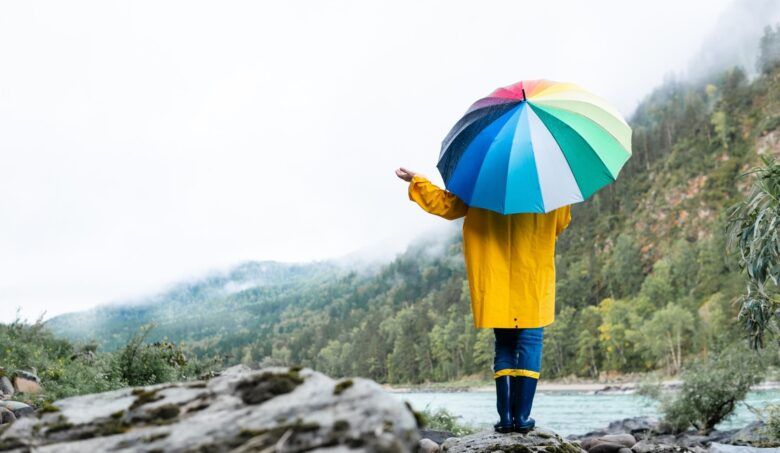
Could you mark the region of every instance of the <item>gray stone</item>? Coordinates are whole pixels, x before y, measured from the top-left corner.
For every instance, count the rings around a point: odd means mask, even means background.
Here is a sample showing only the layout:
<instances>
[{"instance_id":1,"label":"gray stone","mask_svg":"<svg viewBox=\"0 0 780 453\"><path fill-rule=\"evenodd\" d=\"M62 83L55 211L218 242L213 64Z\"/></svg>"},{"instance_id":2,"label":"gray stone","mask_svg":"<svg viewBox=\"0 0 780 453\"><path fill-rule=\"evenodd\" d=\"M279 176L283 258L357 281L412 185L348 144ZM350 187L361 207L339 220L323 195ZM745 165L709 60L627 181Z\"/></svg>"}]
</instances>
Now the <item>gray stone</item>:
<instances>
[{"instance_id":1,"label":"gray stone","mask_svg":"<svg viewBox=\"0 0 780 453\"><path fill-rule=\"evenodd\" d=\"M643 434L657 430L659 424L658 420L651 417L641 416L640 417L628 418L612 422L604 429L589 432L583 435L568 436L572 439L583 439L593 437L601 437L605 435L627 433L639 438Z\"/></svg>"},{"instance_id":2,"label":"gray stone","mask_svg":"<svg viewBox=\"0 0 780 453\"><path fill-rule=\"evenodd\" d=\"M523 451L527 453L537 452L556 453L580 453L585 451L577 443L566 441L554 432L540 428L537 428L526 434L513 433L505 434L496 433L492 429L465 436L449 438L440 446L443 451L455 453L462 452L470 452Z\"/></svg>"},{"instance_id":3,"label":"gray stone","mask_svg":"<svg viewBox=\"0 0 780 453\"><path fill-rule=\"evenodd\" d=\"M39 382L36 381L23 376L15 376L13 379L13 386L16 392L22 393L37 394L43 392Z\"/></svg>"},{"instance_id":4,"label":"gray stone","mask_svg":"<svg viewBox=\"0 0 780 453\"><path fill-rule=\"evenodd\" d=\"M764 445L771 444L772 441L765 427L764 421L756 421L734 432L725 443L740 445ZM718 442L719 440L712 439L714 442Z\"/></svg>"},{"instance_id":5,"label":"gray stone","mask_svg":"<svg viewBox=\"0 0 780 453\"><path fill-rule=\"evenodd\" d=\"M636 439L633 435L626 433L619 434L611 434L603 436L600 438L607 442L613 442L622 445L627 448L631 448L636 443Z\"/></svg>"},{"instance_id":6,"label":"gray stone","mask_svg":"<svg viewBox=\"0 0 780 453\"><path fill-rule=\"evenodd\" d=\"M419 447L419 433L415 415L405 404L386 392L375 382L359 378L337 381L313 370L273 367L254 371L235 367L208 381L168 384L68 398L56 402L38 418L24 418L12 424L0 434L0 446L46 453L99 451L176 452L194 451L243 452L269 450L284 452L319 449L330 451L414 451Z\"/></svg>"},{"instance_id":7,"label":"gray stone","mask_svg":"<svg viewBox=\"0 0 780 453\"><path fill-rule=\"evenodd\" d=\"M708 451L711 453L780 453L780 448L761 448L745 446L727 445L714 442L710 444Z\"/></svg>"},{"instance_id":8,"label":"gray stone","mask_svg":"<svg viewBox=\"0 0 780 453\"><path fill-rule=\"evenodd\" d=\"M583 447L590 453L618 453L622 448L628 448L618 443L601 441L596 441L588 447L586 447L583 441Z\"/></svg>"},{"instance_id":9,"label":"gray stone","mask_svg":"<svg viewBox=\"0 0 780 453\"><path fill-rule=\"evenodd\" d=\"M707 439L708 437L707 443L715 442L722 443L726 444L735 443L730 440L741 431L737 429L724 431L714 430L707 434Z\"/></svg>"},{"instance_id":10,"label":"gray stone","mask_svg":"<svg viewBox=\"0 0 780 453\"><path fill-rule=\"evenodd\" d=\"M654 418L645 416L641 416L639 417L629 418L613 422L609 424L606 430L607 432L612 434L619 433L626 433L633 434L645 432L655 429L658 424L658 420Z\"/></svg>"},{"instance_id":11,"label":"gray stone","mask_svg":"<svg viewBox=\"0 0 780 453\"><path fill-rule=\"evenodd\" d=\"M439 444L428 438L424 438L419 441L419 453L435 453L440 451L440 447Z\"/></svg>"},{"instance_id":12,"label":"gray stone","mask_svg":"<svg viewBox=\"0 0 780 453\"><path fill-rule=\"evenodd\" d=\"M657 447L657 445L647 440L643 440L636 443L631 449L635 453L649 453L655 451Z\"/></svg>"},{"instance_id":13,"label":"gray stone","mask_svg":"<svg viewBox=\"0 0 780 453\"><path fill-rule=\"evenodd\" d=\"M605 444L614 445L611 447L605 447L600 450L604 453L615 451L621 447L630 448L636 443L636 439L631 434L623 433L618 434L609 434L601 436L582 439L582 447L586 450L590 451L598 445L601 444ZM613 446L617 445L617 448Z\"/></svg>"},{"instance_id":14,"label":"gray stone","mask_svg":"<svg viewBox=\"0 0 780 453\"><path fill-rule=\"evenodd\" d=\"M435 430L425 429L420 429L420 438L427 438L437 443L437 444L441 444L447 439L451 437L455 437L454 433L446 431Z\"/></svg>"},{"instance_id":15,"label":"gray stone","mask_svg":"<svg viewBox=\"0 0 780 453\"><path fill-rule=\"evenodd\" d=\"M35 411L33 408L25 403L20 402L16 401L7 400L3 401L0 401L0 407L7 409L13 412L16 418L21 418L27 416L33 415Z\"/></svg>"},{"instance_id":16,"label":"gray stone","mask_svg":"<svg viewBox=\"0 0 780 453\"><path fill-rule=\"evenodd\" d=\"M13 396L15 391L10 379L6 376L0 376L0 395Z\"/></svg>"},{"instance_id":17,"label":"gray stone","mask_svg":"<svg viewBox=\"0 0 780 453\"><path fill-rule=\"evenodd\" d=\"M13 373L13 377L17 377L32 381L38 384L39 384L41 383L40 379L35 372L22 370L17 370Z\"/></svg>"},{"instance_id":18,"label":"gray stone","mask_svg":"<svg viewBox=\"0 0 780 453\"><path fill-rule=\"evenodd\" d=\"M0 407L0 424L4 424L9 423L16 421L16 417L12 411L3 407Z\"/></svg>"},{"instance_id":19,"label":"gray stone","mask_svg":"<svg viewBox=\"0 0 780 453\"><path fill-rule=\"evenodd\" d=\"M646 440L641 440L630 449L634 453L668 453L690 451L695 451L690 449L689 449L675 445L654 443Z\"/></svg>"},{"instance_id":20,"label":"gray stone","mask_svg":"<svg viewBox=\"0 0 780 453\"><path fill-rule=\"evenodd\" d=\"M677 445L689 448L698 447L704 447L710 444L710 438L707 436L695 434L685 434L678 437L675 442Z\"/></svg>"},{"instance_id":21,"label":"gray stone","mask_svg":"<svg viewBox=\"0 0 780 453\"><path fill-rule=\"evenodd\" d=\"M653 442L657 444L674 445L678 442L676 436L669 434L665 434L663 435L658 435L651 438Z\"/></svg>"},{"instance_id":22,"label":"gray stone","mask_svg":"<svg viewBox=\"0 0 780 453\"><path fill-rule=\"evenodd\" d=\"M689 431L687 432L681 433L676 436L671 436L667 434L653 438L654 441L663 443L672 444L687 448L701 447L705 447L711 443L710 437L699 434L695 431Z\"/></svg>"}]
</instances>

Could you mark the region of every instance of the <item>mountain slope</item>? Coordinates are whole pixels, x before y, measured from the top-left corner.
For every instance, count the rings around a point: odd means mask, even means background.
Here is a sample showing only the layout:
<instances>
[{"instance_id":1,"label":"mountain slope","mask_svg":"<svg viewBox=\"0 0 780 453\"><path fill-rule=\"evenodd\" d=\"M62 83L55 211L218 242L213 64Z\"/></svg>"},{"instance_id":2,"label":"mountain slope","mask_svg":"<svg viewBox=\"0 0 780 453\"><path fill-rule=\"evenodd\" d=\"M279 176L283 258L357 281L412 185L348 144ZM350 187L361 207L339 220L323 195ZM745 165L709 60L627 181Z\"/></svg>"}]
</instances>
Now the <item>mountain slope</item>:
<instances>
[{"instance_id":1,"label":"mountain slope","mask_svg":"<svg viewBox=\"0 0 780 453\"><path fill-rule=\"evenodd\" d=\"M232 302L248 291L254 294L274 294L280 282L287 286L297 286L305 282L317 282L343 274L344 270L330 263L290 264L266 261L244 263L224 273L214 273L203 278L177 284L160 294L128 303L105 305L91 310L54 317L46 323L48 327L60 335L73 340L86 341L97 339L105 349L114 349L125 343L140 327L150 323L158 325L149 338L156 340L166 336L180 341L214 335L228 325L237 325L237 319L247 315L240 304Z\"/></svg>"},{"instance_id":2,"label":"mountain slope","mask_svg":"<svg viewBox=\"0 0 780 453\"><path fill-rule=\"evenodd\" d=\"M744 288L742 278L725 249L724 226L728 208L743 195L751 181L739 175L758 162L759 153L780 154L780 71L766 64L766 70L752 81L738 68L697 83L670 79L643 100L632 119L634 154L616 182L585 203L574 206L572 226L560 237L557 252L557 322L546 330L544 369L547 377L573 374L595 376L605 372L641 371L664 367L674 374L689 357L720 348L740 337L731 300ZM473 329L458 231L441 238L419 241L388 264L371 273L346 272L323 264L294 268L271 268L260 280L229 275L187 285L137 306L107 306L85 313L54 318L48 324L57 334L84 340L93 337L109 349L120 345L141 325L155 321L154 337L185 341L198 356L215 356L224 362L303 364L333 375L361 375L385 382L414 382L453 379L476 373L488 374L492 359L492 331ZM780 32L769 37L780 42Z\"/></svg>"}]
</instances>

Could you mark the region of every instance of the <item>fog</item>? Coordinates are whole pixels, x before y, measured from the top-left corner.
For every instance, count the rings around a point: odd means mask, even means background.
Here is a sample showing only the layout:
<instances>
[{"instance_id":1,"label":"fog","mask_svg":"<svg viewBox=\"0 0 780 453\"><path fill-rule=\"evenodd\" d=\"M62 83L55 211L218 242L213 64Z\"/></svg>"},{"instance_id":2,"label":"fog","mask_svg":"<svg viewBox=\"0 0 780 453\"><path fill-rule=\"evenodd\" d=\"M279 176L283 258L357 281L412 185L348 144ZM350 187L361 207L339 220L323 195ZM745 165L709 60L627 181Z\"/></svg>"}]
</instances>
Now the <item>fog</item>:
<instances>
[{"instance_id":1,"label":"fog","mask_svg":"<svg viewBox=\"0 0 780 453\"><path fill-rule=\"evenodd\" d=\"M694 80L709 77L733 66L740 66L749 74L755 74L756 70L755 64L758 56L758 43L763 35L765 26L777 24L780 20L780 3L776 0L734 0L720 15L718 19L706 37L698 53L691 60L685 75Z\"/></svg>"},{"instance_id":2,"label":"fog","mask_svg":"<svg viewBox=\"0 0 780 453\"><path fill-rule=\"evenodd\" d=\"M12 320L18 307L24 317L48 316L154 292L169 283L247 260L304 261L365 254L386 258L421 233L442 227L446 221L428 216L407 200L406 187L392 172L400 164L440 181L435 169L441 139L470 103L497 87L522 79L545 78L576 82L614 103L626 115L669 73L686 73L693 58L701 57L723 12L729 7L729 0L487 2L445 1L318 1L252 2L146 1L2 2L0 10L0 321Z\"/></svg>"}]
</instances>

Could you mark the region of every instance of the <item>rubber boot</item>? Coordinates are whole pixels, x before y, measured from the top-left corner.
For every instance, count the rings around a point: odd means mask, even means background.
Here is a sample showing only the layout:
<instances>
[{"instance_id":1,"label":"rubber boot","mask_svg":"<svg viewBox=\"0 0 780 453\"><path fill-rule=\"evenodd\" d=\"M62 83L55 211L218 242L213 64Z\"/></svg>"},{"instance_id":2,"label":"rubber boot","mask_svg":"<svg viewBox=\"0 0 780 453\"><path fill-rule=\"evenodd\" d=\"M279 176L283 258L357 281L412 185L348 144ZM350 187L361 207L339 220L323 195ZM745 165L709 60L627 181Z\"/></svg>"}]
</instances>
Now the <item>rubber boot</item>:
<instances>
[{"instance_id":1,"label":"rubber boot","mask_svg":"<svg viewBox=\"0 0 780 453\"><path fill-rule=\"evenodd\" d=\"M535 421L530 415L538 380L533 378L522 376L512 376L513 382L510 384L513 401L512 406L512 414L513 428L515 432L526 433L532 430L535 426Z\"/></svg>"},{"instance_id":2,"label":"rubber boot","mask_svg":"<svg viewBox=\"0 0 780 453\"><path fill-rule=\"evenodd\" d=\"M495 379L496 387L497 410L499 415L499 422L493 426L497 433L509 433L513 431L513 427L511 407L510 376L501 376Z\"/></svg>"}]
</instances>

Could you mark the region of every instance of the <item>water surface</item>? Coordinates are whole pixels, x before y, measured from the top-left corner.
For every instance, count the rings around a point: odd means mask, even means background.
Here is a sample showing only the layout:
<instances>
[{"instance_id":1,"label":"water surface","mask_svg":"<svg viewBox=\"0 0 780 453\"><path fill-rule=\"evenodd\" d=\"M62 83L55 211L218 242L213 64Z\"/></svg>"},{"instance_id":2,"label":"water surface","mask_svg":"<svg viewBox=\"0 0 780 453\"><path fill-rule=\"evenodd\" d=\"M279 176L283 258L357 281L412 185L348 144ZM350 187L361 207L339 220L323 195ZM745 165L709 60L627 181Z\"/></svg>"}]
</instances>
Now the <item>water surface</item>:
<instances>
[{"instance_id":1,"label":"water surface","mask_svg":"<svg viewBox=\"0 0 780 453\"><path fill-rule=\"evenodd\" d=\"M595 394L580 392L555 392L537 392L532 415L539 425L552 429L562 435L581 434L606 427L612 421L644 415L656 417L658 414L656 404L647 398L632 394ZM469 392L420 392L394 393L395 397L409 402L415 410L443 408L460 417L460 421L468 425L483 428L491 426L497 419L495 408L495 394L491 392L467 391ZM780 404L780 390L752 391L745 401L754 408L761 408L770 403ZM740 404L734 416L717 428L726 429L741 427L757 419L744 404Z\"/></svg>"}]
</instances>

